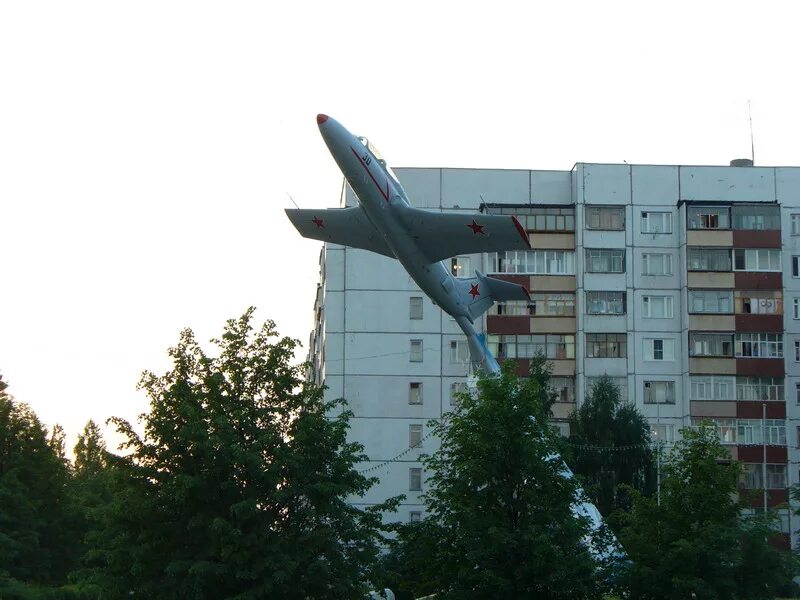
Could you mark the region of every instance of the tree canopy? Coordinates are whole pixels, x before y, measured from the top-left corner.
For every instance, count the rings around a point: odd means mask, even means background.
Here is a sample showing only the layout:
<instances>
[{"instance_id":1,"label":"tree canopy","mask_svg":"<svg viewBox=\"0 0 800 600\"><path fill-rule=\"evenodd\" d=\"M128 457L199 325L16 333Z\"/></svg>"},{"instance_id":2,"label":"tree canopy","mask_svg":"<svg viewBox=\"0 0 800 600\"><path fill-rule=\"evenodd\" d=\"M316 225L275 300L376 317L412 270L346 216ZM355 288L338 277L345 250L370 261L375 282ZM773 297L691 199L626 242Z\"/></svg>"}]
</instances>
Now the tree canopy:
<instances>
[{"instance_id":1,"label":"tree canopy","mask_svg":"<svg viewBox=\"0 0 800 600\"><path fill-rule=\"evenodd\" d=\"M597 380L586 399L571 417L572 425L571 435L572 457L568 462L574 473L582 479L585 491L604 517L609 518L615 510L630 508L630 496L625 490L630 487L646 494L652 493L655 489L655 467L653 453L650 446L650 427L646 419L634 405L622 403L619 388L609 376L603 376Z\"/></svg>"},{"instance_id":2,"label":"tree canopy","mask_svg":"<svg viewBox=\"0 0 800 600\"><path fill-rule=\"evenodd\" d=\"M780 589L787 584L795 570L794 557L772 547L768 542L774 531L770 516L748 517L742 515L743 503L737 494L740 467L721 444L714 425L706 424L695 430L686 428L663 467L660 500L632 490L633 503L631 512L622 514L621 542L632 560L622 580L632 596L644 600L675 600L688 598L772 600Z\"/></svg>"},{"instance_id":3,"label":"tree canopy","mask_svg":"<svg viewBox=\"0 0 800 600\"><path fill-rule=\"evenodd\" d=\"M359 474L354 466L364 458L360 444L347 442L348 416L339 402L324 401L323 390L302 381L302 365L291 364L297 341L278 337L272 321L254 330L251 309L238 319L229 321L212 357L201 348L190 329L182 332L178 345L170 350L174 366L162 376L146 371L140 385L150 398L150 411L143 416L144 436L140 437L127 421L114 420L129 453L114 466L117 490L105 513L99 549L105 558L103 586L122 595L130 590L143 597L179 599L256 598L357 598L364 590L368 570L377 555L381 520L378 510L362 511L346 501L364 493L374 481ZM87 455L82 463L91 464L86 443Z\"/></svg>"},{"instance_id":4,"label":"tree canopy","mask_svg":"<svg viewBox=\"0 0 800 600\"><path fill-rule=\"evenodd\" d=\"M587 521L576 518L571 509L578 482L562 475L562 462L553 456L556 432L548 425L550 404L549 375L542 357L533 361L531 376L523 381L514 375L512 363L504 365L501 376L480 378L476 395L461 394L457 408L444 423L432 422L441 441L440 449L424 461L429 475L425 497L428 516L421 524L403 528L396 553L418 572L429 589L416 591L435 592L438 598L480 599L485 598L602 598L598 569L584 541L589 533ZM409 577L415 576L390 557L386 564Z\"/></svg>"}]
</instances>

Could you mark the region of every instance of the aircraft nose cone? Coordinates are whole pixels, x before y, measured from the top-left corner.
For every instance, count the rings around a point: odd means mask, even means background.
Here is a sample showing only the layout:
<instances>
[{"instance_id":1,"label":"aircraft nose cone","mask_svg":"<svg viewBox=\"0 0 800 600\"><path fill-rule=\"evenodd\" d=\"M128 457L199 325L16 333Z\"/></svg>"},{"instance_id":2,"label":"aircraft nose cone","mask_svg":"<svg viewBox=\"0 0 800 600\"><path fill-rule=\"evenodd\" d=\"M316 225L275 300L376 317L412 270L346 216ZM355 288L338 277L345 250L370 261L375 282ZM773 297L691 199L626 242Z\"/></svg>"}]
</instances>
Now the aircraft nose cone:
<instances>
[{"instance_id":1,"label":"aircraft nose cone","mask_svg":"<svg viewBox=\"0 0 800 600\"><path fill-rule=\"evenodd\" d=\"M327 115L323 114L318 114L317 117L317 124L320 125L324 124L328 119L329 118Z\"/></svg>"}]
</instances>

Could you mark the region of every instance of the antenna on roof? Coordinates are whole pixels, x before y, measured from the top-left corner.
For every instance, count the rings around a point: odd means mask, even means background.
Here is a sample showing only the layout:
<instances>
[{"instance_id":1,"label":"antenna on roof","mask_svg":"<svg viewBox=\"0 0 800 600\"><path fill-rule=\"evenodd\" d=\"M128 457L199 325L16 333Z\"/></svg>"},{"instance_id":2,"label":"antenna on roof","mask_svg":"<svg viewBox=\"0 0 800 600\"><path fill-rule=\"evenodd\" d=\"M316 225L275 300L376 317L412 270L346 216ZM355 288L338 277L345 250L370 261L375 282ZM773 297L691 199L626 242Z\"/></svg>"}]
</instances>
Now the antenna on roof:
<instances>
[{"instance_id":1,"label":"antenna on roof","mask_svg":"<svg viewBox=\"0 0 800 600\"><path fill-rule=\"evenodd\" d=\"M748 98L749 127L750 126L751 150L751 158L753 165L755 165L754 154L754 145L753 126L752 117L751 102Z\"/></svg>"}]
</instances>

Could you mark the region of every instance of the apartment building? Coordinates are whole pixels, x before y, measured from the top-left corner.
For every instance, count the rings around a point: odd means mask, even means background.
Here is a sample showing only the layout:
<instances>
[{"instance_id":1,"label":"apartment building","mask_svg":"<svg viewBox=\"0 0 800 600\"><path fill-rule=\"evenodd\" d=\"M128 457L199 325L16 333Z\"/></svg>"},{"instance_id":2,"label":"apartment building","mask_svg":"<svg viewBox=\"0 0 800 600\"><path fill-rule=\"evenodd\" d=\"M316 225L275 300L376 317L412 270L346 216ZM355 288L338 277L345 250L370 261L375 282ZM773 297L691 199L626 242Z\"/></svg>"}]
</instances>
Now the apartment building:
<instances>
[{"instance_id":1,"label":"apartment building","mask_svg":"<svg viewBox=\"0 0 800 600\"><path fill-rule=\"evenodd\" d=\"M532 250L452 257L449 265L457 276L471 276L475 269L527 286L532 301L496 304L478 324L496 357L516 360L520 374L526 374L531 357L541 350L551 362L558 399L553 412L554 423L567 434L569 413L582 402L595 379L605 374L615 378L627 402L635 403L650 421L654 443L668 447L678 438L680 429L711 418L733 458L745 464L741 487L753 491L753 511L787 503L789 486L800 482L798 467L800 384L800 168L626 165L577 163L570 171L431 169L395 169L414 206L433 210L516 215L529 233ZM395 260L359 250L326 243L320 255L320 277L309 354L316 380L327 385L329 397L345 397L353 414L351 436L362 443L370 460L361 467L382 480L359 503L371 504L398 493L407 497L395 519L421 519L425 477L419 455L435 451L437 440L429 435L428 420L441 418L451 409L453 394L465 387L469 369L467 345L455 323L425 297ZM786 546L791 528L789 509L781 509ZM356 204L351 190L345 188L341 205Z\"/></svg>"}]
</instances>

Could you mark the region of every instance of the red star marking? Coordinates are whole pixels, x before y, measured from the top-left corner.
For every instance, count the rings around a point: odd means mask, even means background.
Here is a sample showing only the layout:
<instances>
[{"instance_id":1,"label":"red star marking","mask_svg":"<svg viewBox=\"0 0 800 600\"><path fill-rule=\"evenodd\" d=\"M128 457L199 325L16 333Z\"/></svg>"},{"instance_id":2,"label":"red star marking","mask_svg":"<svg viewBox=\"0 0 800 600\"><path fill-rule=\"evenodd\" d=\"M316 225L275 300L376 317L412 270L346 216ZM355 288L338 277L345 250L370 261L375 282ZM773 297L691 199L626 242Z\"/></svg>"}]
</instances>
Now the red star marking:
<instances>
[{"instance_id":1,"label":"red star marking","mask_svg":"<svg viewBox=\"0 0 800 600\"><path fill-rule=\"evenodd\" d=\"M480 295L479 291L478 290L478 284L471 284L471 288L469 292L470 295L472 296L473 300L478 296Z\"/></svg>"},{"instance_id":2,"label":"red star marking","mask_svg":"<svg viewBox=\"0 0 800 600\"><path fill-rule=\"evenodd\" d=\"M484 231L483 230L484 226L482 225L477 224L475 220L473 219L471 224L466 225L473 231L473 234L480 234L485 235Z\"/></svg>"},{"instance_id":3,"label":"red star marking","mask_svg":"<svg viewBox=\"0 0 800 600\"><path fill-rule=\"evenodd\" d=\"M324 228L324 221L315 216L312 220L313 223L319 228Z\"/></svg>"}]
</instances>

